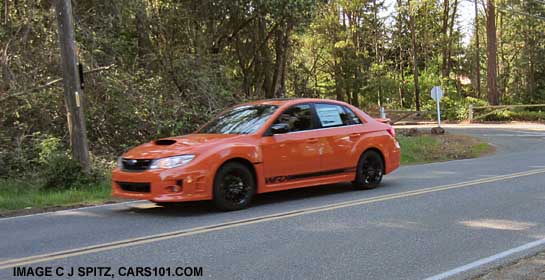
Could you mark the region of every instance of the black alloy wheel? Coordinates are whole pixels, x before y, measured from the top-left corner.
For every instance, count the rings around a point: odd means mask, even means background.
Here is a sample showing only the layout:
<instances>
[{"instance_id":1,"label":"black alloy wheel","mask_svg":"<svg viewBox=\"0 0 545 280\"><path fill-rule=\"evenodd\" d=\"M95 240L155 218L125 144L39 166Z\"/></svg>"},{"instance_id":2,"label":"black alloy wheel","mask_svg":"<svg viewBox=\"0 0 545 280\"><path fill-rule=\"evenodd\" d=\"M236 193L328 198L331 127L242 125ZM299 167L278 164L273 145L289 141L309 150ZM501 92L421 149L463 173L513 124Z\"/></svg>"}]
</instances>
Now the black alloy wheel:
<instances>
[{"instance_id":1,"label":"black alloy wheel","mask_svg":"<svg viewBox=\"0 0 545 280\"><path fill-rule=\"evenodd\" d=\"M215 177L214 184L214 202L219 209L226 211L239 210L247 207L250 203L256 191L256 186L253 173L243 164L236 162L228 162L219 169Z\"/></svg>"},{"instance_id":2,"label":"black alloy wheel","mask_svg":"<svg viewBox=\"0 0 545 280\"><path fill-rule=\"evenodd\" d=\"M363 153L359 160L356 172L356 179L353 183L354 186L360 189L372 189L377 187L380 183L382 179L384 172L384 163L381 155L377 152L373 150L370 150Z\"/></svg>"}]
</instances>

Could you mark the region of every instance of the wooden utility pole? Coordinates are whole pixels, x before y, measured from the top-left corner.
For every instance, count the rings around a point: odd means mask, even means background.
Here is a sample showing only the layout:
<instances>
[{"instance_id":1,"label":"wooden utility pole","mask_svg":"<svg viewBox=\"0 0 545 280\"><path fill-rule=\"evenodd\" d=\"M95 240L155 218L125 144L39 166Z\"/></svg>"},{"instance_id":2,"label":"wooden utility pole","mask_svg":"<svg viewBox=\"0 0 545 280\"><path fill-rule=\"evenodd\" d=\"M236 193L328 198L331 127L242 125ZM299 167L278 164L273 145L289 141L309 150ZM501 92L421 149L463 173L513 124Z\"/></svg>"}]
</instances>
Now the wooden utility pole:
<instances>
[{"instance_id":1,"label":"wooden utility pole","mask_svg":"<svg viewBox=\"0 0 545 280\"><path fill-rule=\"evenodd\" d=\"M497 90L497 56L496 34L495 11L495 5L494 0L487 0L487 23L486 27L487 33L487 77L488 97L488 101L490 105L499 105L499 94Z\"/></svg>"},{"instance_id":2,"label":"wooden utility pole","mask_svg":"<svg viewBox=\"0 0 545 280\"><path fill-rule=\"evenodd\" d=\"M479 29L479 25L478 4L478 0L475 0L475 6L474 4L475 12L475 31L476 63L475 69L476 73L476 81L477 83L476 88L477 94L477 98L481 98L481 82L480 69L481 71L480 64L480 50Z\"/></svg>"},{"instance_id":3,"label":"wooden utility pole","mask_svg":"<svg viewBox=\"0 0 545 280\"><path fill-rule=\"evenodd\" d=\"M83 170L87 172L90 170L90 164L83 107L83 93L80 87L76 54L74 27L72 12L71 0L53 0L57 16L59 41L63 76L64 94L71 148L73 158L79 162Z\"/></svg>"}]
</instances>

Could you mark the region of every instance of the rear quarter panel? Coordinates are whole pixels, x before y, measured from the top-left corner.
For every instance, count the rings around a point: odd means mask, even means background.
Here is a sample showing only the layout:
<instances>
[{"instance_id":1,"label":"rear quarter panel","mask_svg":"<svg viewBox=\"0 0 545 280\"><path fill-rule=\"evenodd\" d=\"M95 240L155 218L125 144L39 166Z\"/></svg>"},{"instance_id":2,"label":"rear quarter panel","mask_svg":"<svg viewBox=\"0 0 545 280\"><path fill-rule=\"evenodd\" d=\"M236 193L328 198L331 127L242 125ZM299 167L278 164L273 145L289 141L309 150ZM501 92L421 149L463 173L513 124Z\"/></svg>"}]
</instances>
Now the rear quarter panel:
<instances>
[{"instance_id":1,"label":"rear quarter panel","mask_svg":"<svg viewBox=\"0 0 545 280\"><path fill-rule=\"evenodd\" d=\"M363 132L359 142L356 144L358 153L358 159L361 154L367 150L372 148L377 149L381 152L384 158L385 168L385 173L387 174L398 168L400 163L400 150L396 145L397 141L386 130L391 126L377 121L359 109L353 106L350 106L352 109L360 118L364 122L360 129Z\"/></svg>"}]
</instances>

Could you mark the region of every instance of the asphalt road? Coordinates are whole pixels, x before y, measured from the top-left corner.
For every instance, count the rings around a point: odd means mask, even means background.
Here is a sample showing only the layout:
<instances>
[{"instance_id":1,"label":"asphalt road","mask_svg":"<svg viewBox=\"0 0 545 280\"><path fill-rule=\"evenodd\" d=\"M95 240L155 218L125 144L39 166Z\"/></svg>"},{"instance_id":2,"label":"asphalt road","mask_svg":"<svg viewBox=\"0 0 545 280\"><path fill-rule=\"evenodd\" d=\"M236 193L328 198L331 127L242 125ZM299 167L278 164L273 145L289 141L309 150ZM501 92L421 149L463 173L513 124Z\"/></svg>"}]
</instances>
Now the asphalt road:
<instances>
[{"instance_id":1,"label":"asphalt road","mask_svg":"<svg viewBox=\"0 0 545 280\"><path fill-rule=\"evenodd\" d=\"M422 279L431 277L525 244L545 239L545 129L502 127L489 129L478 127L447 127L450 133L467 133L481 137L497 146L497 153L483 158L403 167L385 178L382 188L357 192L347 185L317 187L260 195L250 209L234 212L219 212L207 203L192 203L173 208L163 208L147 202L136 202L92 208L70 210L31 216L0 219L0 279L21 279L13 276L13 266L40 267L111 267L115 279L136 279L119 275L119 267L202 267L204 278L221 279ZM462 278L477 274L490 267L545 248L541 245L456 274L454 278ZM146 277L141 279L158 279L162 277ZM53 276L48 279L65 278Z\"/></svg>"}]
</instances>

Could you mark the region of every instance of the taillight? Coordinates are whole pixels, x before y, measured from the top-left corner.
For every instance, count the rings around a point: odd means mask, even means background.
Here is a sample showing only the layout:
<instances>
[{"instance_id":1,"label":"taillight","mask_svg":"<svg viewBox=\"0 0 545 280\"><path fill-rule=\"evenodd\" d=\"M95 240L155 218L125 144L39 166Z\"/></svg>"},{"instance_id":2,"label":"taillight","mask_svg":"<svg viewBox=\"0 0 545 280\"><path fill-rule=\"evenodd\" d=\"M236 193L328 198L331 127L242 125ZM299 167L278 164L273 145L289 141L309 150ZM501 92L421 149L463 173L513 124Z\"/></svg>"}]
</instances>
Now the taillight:
<instances>
[{"instance_id":1,"label":"taillight","mask_svg":"<svg viewBox=\"0 0 545 280\"><path fill-rule=\"evenodd\" d=\"M394 130L394 128L390 126L391 127L387 128L387 132L394 138L396 138L395 128Z\"/></svg>"}]
</instances>

